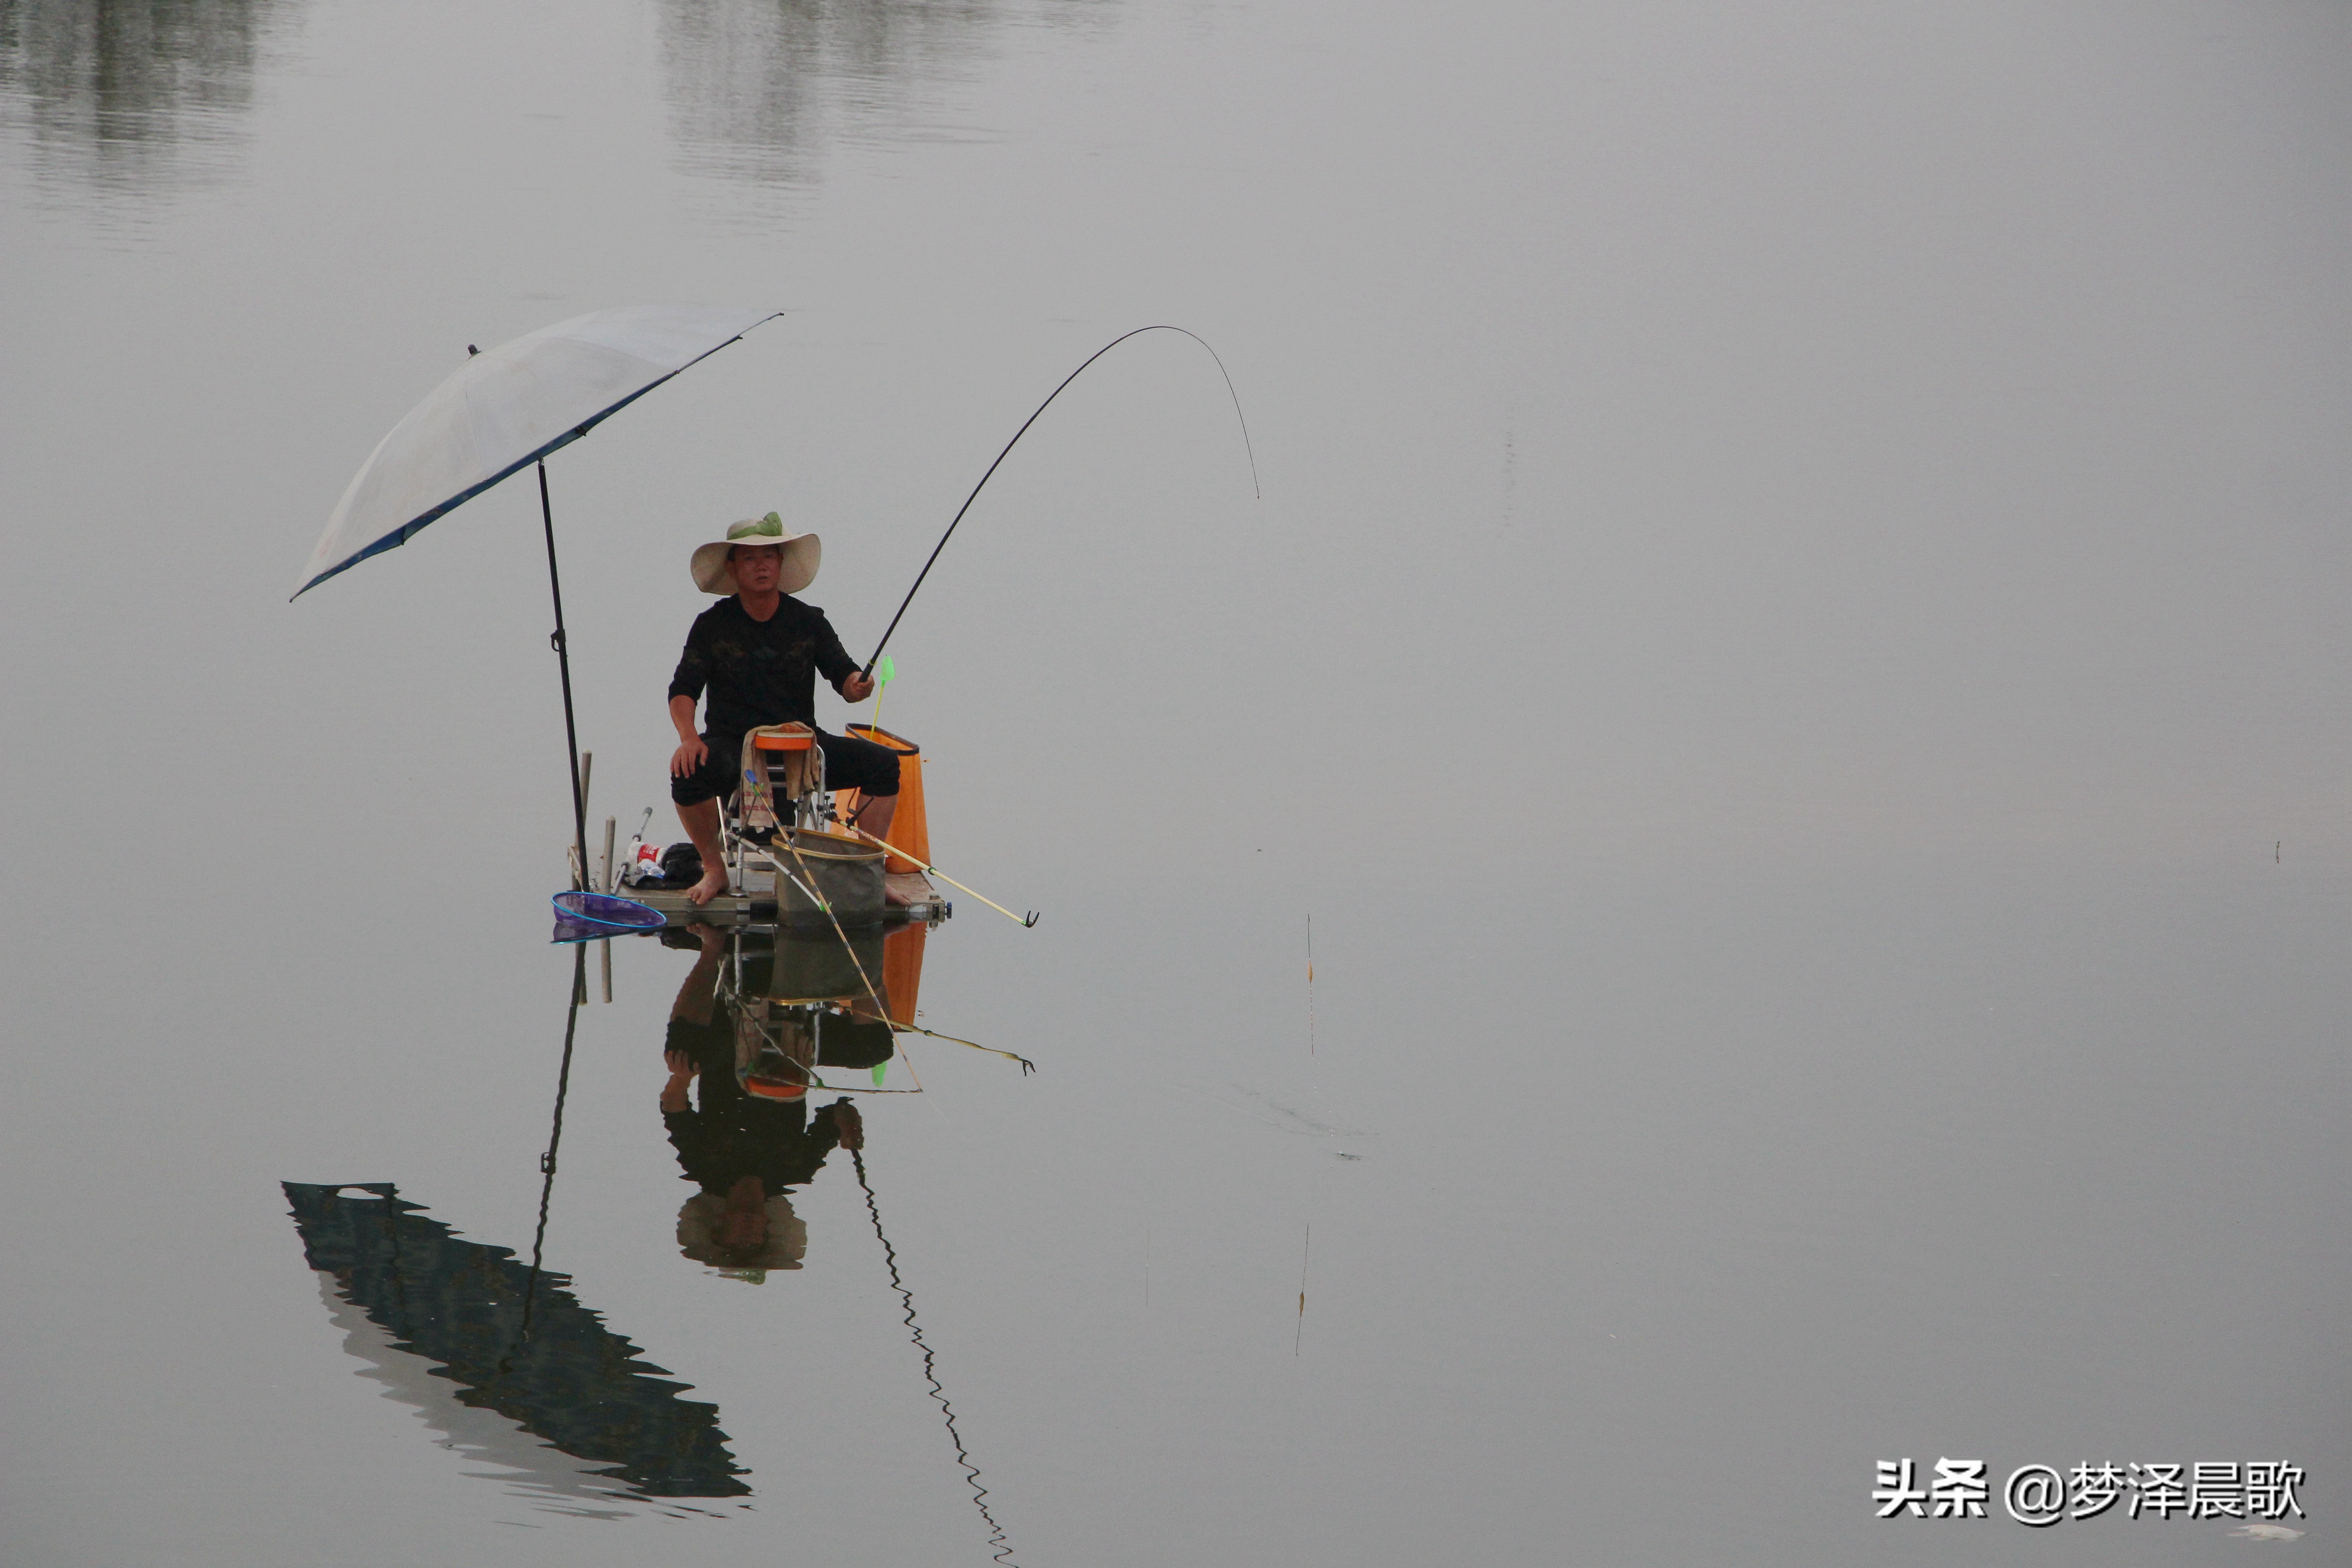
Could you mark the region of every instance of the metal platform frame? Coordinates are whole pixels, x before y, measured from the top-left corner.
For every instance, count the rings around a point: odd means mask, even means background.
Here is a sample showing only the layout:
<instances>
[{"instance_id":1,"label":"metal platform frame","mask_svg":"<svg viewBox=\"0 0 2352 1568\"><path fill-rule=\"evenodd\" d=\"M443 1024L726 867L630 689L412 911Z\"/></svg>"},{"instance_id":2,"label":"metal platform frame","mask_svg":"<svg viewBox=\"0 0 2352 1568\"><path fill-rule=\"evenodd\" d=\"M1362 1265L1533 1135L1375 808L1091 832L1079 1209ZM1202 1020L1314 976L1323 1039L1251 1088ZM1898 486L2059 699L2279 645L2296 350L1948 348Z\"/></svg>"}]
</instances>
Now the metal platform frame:
<instances>
[{"instance_id":1,"label":"metal platform frame","mask_svg":"<svg viewBox=\"0 0 2352 1568\"><path fill-rule=\"evenodd\" d=\"M716 925L772 923L776 910L775 901L730 891L719 894L698 908L688 901L685 890L623 887L618 894L662 912L673 925L699 922ZM908 906L886 905L885 924L895 924L911 919L936 924L951 917L953 903L940 895L921 872L887 874L887 886L909 898Z\"/></svg>"}]
</instances>

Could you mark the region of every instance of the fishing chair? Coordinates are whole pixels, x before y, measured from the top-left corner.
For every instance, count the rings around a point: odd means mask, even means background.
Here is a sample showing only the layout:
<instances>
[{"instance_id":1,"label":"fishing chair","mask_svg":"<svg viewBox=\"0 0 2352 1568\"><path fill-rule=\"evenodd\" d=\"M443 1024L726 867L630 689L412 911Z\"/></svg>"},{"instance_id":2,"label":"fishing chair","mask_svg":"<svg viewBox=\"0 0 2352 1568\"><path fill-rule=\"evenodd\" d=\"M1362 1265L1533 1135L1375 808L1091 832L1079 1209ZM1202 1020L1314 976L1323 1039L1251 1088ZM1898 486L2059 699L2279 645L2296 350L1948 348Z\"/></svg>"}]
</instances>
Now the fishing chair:
<instances>
[{"instance_id":1,"label":"fishing chair","mask_svg":"<svg viewBox=\"0 0 2352 1568\"><path fill-rule=\"evenodd\" d=\"M740 763L740 780L722 825L722 842L727 856L731 889L741 891L743 863L749 854L765 858L780 836L795 828L820 826L830 815L830 795L824 785L824 756L810 726L796 721L751 731L745 738Z\"/></svg>"},{"instance_id":2,"label":"fishing chair","mask_svg":"<svg viewBox=\"0 0 2352 1568\"><path fill-rule=\"evenodd\" d=\"M799 1100L812 1088L826 1088L817 1070L824 1066L867 1071L889 1062L896 1055L896 1030L887 1015L874 1017L866 974L853 964L845 970L836 946L782 939L747 942L740 933L731 942L717 984L717 994L736 1021L734 1064L739 1084L750 1098L773 1102ZM769 956L764 967L758 963L762 951ZM866 938L878 949L881 938ZM880 966L879 955L866 961Z\"/></svg>"}]
</instances>

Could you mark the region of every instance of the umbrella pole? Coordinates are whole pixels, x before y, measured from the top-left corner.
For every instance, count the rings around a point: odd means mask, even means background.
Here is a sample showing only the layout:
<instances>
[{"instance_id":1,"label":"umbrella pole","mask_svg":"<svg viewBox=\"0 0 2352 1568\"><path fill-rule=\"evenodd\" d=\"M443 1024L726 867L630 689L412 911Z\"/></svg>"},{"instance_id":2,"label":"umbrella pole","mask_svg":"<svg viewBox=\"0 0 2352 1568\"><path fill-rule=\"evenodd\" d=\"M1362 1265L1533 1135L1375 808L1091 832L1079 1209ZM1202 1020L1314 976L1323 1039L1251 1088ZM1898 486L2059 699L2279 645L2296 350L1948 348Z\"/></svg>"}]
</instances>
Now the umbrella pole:
<instances>
[{"instance_id":1,"label":"umbrella pole","mask_svg":"<svg viewBox=\"0 0 2352 1568\"><path fill-rule=\"evenodd\" d=\"M537 466L556 627L550 640L558 656L570 760L572 790L575 818L575 846L583 886L587 879L584 799L564 625L547 476L542 458Z\"/></svg>"},{"instance_id":2,"label":"umbrella pole","mask_svg":"<svg viewBox=\"0 0 2352 1568\"><path fill-rule=\"evenodd\" d=\"M575 961L550 1142L541 1161L543 1181L530 1270L526 1285L518 1345L529 1339L536 1286L542 1272L543 1244L554 1182L577 1023L587 996L584 943L574 943Z\"/></svg>"}]
</instances>

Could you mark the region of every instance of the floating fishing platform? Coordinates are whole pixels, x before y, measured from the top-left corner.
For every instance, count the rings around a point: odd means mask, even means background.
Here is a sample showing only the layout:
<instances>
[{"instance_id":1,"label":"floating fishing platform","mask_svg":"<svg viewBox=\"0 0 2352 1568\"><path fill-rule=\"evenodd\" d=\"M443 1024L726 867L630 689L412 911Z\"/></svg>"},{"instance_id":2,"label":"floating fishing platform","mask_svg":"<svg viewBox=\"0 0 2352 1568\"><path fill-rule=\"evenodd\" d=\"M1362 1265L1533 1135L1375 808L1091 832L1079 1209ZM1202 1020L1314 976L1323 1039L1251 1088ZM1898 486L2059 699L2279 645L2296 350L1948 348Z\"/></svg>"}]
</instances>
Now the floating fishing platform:
<instances>
[{"instance_id":1,"label":"floating fishing platform","mask_svg":"<svg viewBox=\"0 0 2352 1568\"><path fill-rule=\"evenodd\" d=\"M845 826L855 821L862 804L858 791L827 789L814 727L795 722L757 730L744 754L746 782L720 823L729 889L697 906L683 888L615 884L614 819L605 819L604 854L592 878L583 878L574 850L573 884L616 894L661 915L671 927L698 923L760 929L856 930L919 923L932 927L952 916L953 906L930 880L922 756L917 743L870 724L849 725L850 735L884 746L899 756L900 784L894 845Z\"/></svg>"},{"instance_id":2,"label":"floating fishing platform","mask_svg":"<svg viewBox=\"0 0 2352 1568\"><path fill-rule=\"evenodd\" d=\"M622 895L663 913L673 927L699 922L714 925L767 925L776 923L780 910L776 899L764 893L720 892L700 907L690 903L684 889L625 888ZM885 923L914 921L934 925L951 917L953 907L920 871L887 874L886 885L909 900L906 906L890 905L885 909Z\"/></svg>"}]
</instances>

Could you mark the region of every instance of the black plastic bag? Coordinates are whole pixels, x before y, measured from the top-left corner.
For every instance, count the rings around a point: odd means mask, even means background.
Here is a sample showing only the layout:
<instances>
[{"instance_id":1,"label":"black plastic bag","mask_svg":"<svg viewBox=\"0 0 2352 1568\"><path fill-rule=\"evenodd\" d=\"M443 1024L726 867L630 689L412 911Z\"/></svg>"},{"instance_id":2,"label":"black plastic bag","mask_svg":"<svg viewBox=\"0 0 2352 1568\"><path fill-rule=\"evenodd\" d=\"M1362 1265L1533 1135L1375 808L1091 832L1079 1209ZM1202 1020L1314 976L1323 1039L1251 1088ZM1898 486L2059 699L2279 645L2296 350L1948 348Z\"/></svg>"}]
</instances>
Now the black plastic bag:
<instances>
[{"instance_id":1,"label":"black plastic bag","mask_svg":"<svg viewBox=\"0 0 2352 1568\"><path fill-rule=\"evenodd\" d=\"M704 869L698 851L690 841L671 844L664 850L660 864L664 885L668 889L690 888L701 879Z\"/></svg>"}]
</instances>

